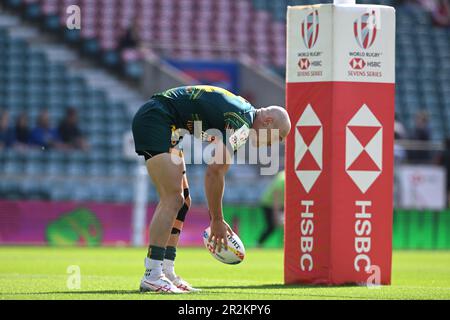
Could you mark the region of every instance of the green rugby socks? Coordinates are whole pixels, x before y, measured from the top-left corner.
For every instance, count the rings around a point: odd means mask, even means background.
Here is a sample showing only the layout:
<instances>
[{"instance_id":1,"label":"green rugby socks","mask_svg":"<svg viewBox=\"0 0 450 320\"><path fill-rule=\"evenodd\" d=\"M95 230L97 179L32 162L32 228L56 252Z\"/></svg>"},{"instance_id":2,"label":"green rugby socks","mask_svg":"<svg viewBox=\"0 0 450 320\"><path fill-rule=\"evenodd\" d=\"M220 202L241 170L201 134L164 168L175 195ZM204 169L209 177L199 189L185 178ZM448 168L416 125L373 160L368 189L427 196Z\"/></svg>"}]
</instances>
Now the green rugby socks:
<instances>
[{"instance_id":1,"label":"green rugby socks","mask_svg":"<svg viewBox=\"0 0 450 320\"><path fill-rule=\"evenodd\" d=\"M176 279L176 275L174 269L174 262L176 255L176 247L171 246L167 246L169 247L166 247L165 255L163 265L163 271L166 276L170 280Z\"/></svg>"},{"instance_id":2,"label":"green rugby socks","mask_svg":"<svg viewBox=\"0 0 450 320\"><path fill-rule=\"evenodd\" d=\"M145 266L146 268L145 277L152 280L156 280L157 279L162 275L163 263L164 258L166 249L161 247L154 246L150 246L149 249L149 253L146 259L145 260Z\"/></svg>"}]
</instances>

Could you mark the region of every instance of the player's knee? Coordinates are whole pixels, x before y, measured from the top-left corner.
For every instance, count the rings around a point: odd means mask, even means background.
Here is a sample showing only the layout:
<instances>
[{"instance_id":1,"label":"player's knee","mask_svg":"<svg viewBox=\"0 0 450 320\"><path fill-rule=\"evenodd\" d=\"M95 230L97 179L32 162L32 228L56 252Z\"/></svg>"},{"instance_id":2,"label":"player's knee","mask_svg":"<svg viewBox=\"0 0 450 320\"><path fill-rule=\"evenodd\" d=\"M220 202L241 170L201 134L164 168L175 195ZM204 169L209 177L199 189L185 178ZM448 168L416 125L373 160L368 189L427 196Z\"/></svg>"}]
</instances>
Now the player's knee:
<instances>
[{"instance_id":1,"label":"player's knee","mask_svg":"<svg viewBox=\"0 0 450 320\"><path fill-rule=\"evenodd\" d=\"M177 193L179 194L173 195L173 199L174 207L176 207L178 209L184 205L185 201L184 197L180 194L182 193Z\"/></svg>"},{"instance_id":2,"label":"player's knee","mask_svg":"<svg viewBox=\"0 0 450 320\"><path fill-rule=\"evenodd\" d=\"M174 209L170 211L173 211L178 212L180 208L184 205L185 200L182 194L177 192L175 192L161 197L161 205L167 208Z\"/></svg>"}]
</instances>

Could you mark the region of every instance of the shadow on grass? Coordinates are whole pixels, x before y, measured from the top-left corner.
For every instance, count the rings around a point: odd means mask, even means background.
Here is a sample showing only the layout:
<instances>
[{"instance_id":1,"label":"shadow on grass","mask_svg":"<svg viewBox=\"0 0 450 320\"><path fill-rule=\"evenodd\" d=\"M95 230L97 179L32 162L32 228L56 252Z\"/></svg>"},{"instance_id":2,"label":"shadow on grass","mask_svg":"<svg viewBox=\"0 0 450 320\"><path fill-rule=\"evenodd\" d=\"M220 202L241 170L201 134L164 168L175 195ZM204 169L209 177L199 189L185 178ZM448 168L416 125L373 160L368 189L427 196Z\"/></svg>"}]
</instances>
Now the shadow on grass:
<instances>
[{"instance_id":1,"label":"shadow on grass","mask_svg":"<svg viewBox=\"0 0 450 320\"><path fill-rule=\"evenodd\" d=\"M198 296L216 294L223 294L253 296L270 296L291 297L299 299L303 297L339 299L365 299L365 297L359 296L352 296L336 294L337 295L323 294L312 294L308 289L316 289L323 288L327 289L336 288L342 288L361 287L359 286L351 285L331 286L319 285L321 286L301 285L265 284L262 284L260 285L224 286L206 286L198 287L203 290L200 292L193 293L194 296ZM132 295L141 294L146 295L154 293L140 293L139 290L92 290L88 291L74 290L68 291L35 292L21 293L14 293L2 294L5 295L86 295ZM305 289L305 291L297 292L292 292L292 289ZM247 291L250 290L260 289L260 291ZM274 289L278 290L276 292L270 291ZM228 291L218 291L224 289Z\"/></svg>"},{"instance_id":2,"label":"shadow on grass","mask_svg":"<svg viewBox=\"0 0 450 320\"><path fill-rule=\"evenodd\" d=\"M257 285L223 286L203 286L199 288L206 289L278 289L282 290L297 289L323 289L344 288L361 288L362 286L357 285L353 284L337 285L332 286L326 285L305 285L307 284L300 285L296 285L274 284L261 284Z\"/></svg>"},{"instance_id":3,"label":"shadow on grass","mask_svg":"<svg viewBox=\"0 0 450 320\"><path fill-rule=\"evenodd\" d=\"M56 294L66 295L91 294L119 295L136 294L140 294L139 290L97 290L85 291L75 290L71 290L69 291L60 291L38 292L28 292L4 293L1 295L58 295Z\"/></svg>"},{"instance_id":4,"label":"shadow on grass","mask_svg":"<svg viewBox=\"0 0 450 320\"><path fill-rule=\"evenodd\" d=\"M230 291L230 293L248 295L262 295L294 297L298 299L304 297L320 298L339 299L366 299L366 297L360 296L353 296L337 294L336 295L324 294L313 294L308 289L326 289L349 288L362 288L360 286L353 284L335 286L321 285L295 285L273 284L263 284L259 285L230 286L205 286L199 287L209 293L226 293L222 291L211 291L209 290L234 289L240 291ZM261 291L255 292L248 292L247 289L256 290L261 289ZM292 292L292 289L303 289L300 291ZM270 291L276 289L276 292Z\"/></svg>"}]
</instances>

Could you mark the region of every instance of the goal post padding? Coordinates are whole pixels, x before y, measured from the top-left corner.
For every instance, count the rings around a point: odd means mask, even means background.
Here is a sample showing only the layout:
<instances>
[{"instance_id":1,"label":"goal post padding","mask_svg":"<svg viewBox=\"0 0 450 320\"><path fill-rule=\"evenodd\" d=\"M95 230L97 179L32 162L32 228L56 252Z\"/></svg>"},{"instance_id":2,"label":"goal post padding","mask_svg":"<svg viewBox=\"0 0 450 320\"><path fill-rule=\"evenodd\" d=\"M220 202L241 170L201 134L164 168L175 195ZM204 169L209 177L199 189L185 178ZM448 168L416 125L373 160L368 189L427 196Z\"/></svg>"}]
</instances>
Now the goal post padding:
<instances>
[{"instance_id":1,"label":"goal post padding","mask_svg":"<svg viewBox=\"0 0 450 320\"><path fill-rule=\"evenodd\" d=\"M325 4L321 5L287 7L287 22L286 104L292 123L292 131L286 142L285 240L284 279L286 284L319 284L334 285L350 283L363 284L390 284L391 274L393 195L393 144L395 77L395 11L393 7L373 5L343 5Z\"/></svg>"}]
</instances>

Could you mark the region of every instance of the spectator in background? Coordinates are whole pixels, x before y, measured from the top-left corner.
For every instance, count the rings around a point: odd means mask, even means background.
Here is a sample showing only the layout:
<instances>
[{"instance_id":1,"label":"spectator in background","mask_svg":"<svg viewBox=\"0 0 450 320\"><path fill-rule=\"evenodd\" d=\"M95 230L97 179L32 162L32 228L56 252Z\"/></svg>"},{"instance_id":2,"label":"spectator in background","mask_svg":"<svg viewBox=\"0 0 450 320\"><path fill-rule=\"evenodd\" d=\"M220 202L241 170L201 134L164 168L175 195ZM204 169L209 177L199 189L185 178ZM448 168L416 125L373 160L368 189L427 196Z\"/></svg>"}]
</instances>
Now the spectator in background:
<instances>
[{"instance_id":1,"label":"spectator in background","mask_svg":"<svg viewBox=\"0 0 450 320\"><path fill-rule=\"evenodd\" d=\"M37 125L31 132L31 143L38 146L42 148L62 148L57 131L53 128L51 128L50 122L49 115L47 110L43 110L38 116Z\"/></svg>"},{"instance_id":2,"label":"spectator in background","mask_svg":"<svg viewBox=\"0 0 450 320\"><path fill-rule=\"evenodd\" d=\"M5 111L0 112L0 150L5 148L10 147L13 141L13 134L11 129L9 125L9 112L5 110Z\"/></svg>"},{"instance_id":3,"label":"spectator in background","mask_svg":"<svg viewBox=\"0 0 450 320\"><path fill-rule=\"evenodd\" d=\"M122 35L119 39L118 46L118 50L120 58L120 65L118 65L120 71L132 77L138 77L141 73L141 67L136 65L143 56L151 56L152 54L151 50L142 46L141 41L139 34L140 29L138 24L137 19L133 19L133 23L124 30Z\"/></svg>"},{"instance_id":4,"label":"spectator in background","mask_svg":"<svg viewBox=\"0 0 450 320\"><path fill-rule=\"evenodd\" d=\"M14 131L14 147L19 149L23 149L28 147L30 143L30 131L28 123L28 118L27 114L24 112L17 117L15 126Z\"/></svg>"},{"instance_id":5,"label":"spectator in background","mask_svg":"<svg viewBox=\"0 0 450 320\"><path fill-rule=\"evenodd\" d=\"M421 111L416 114L415 121L415 127L411 138L416 141L427 142L431 140L431 134L429 126L429 118L428 113L424 111ZM425 163L429 162L431 154L429 150L412 150L410 153L410 159L416 162Z\"/></svg>"},{"instance_id":6,"label":"spectator in background","mask_svg":"<svg viewBox=\"0 0 450 320\"><path fill-rule=\"evenodd\" d=\"M133 24L128 27L124 32L122 36L119 41L118 48L120 52L121 52L126 49L136 49L139 45L140 41L139 34L139 27L136 19L135 19Z\"/></svg>"},{"instance_id":7,"label":"spectator in background","mask_svg":"<svg viewBox=\"0 0 450 320\"><path fill-rule=\"evenodd\" d=\"M399 119L397 114L395 115L394 130L394 138L397 140L406 139L407 137L406 129L405 128L401 121Z\"/></svg>"},{"instance_id":8,"label":"spectator in background","mask_svg":"<svg viewBox=\"0 0 450 320\"><path fill-rule=\"evenodd\" d=\"M450 7L449 0L418 0L417 2L421 5L423 9L429 13L435 25L443 27L447 27L450 26Z\"/></svg>"},{"instance_id":9,"label":"spectator in background","mask_svg":"<svg viewBox=\"0 0 450 320\"><path fill-rule=\"evenodd\" d=\"M425 111L421 111L416 114L415 122L415 126L412 139L416 140L425 141L430 141L431 139L431 133L429 127L429 117L427 112Z\"/></svg>"},{"instance_id":10,"label":"spectator in background","mask_svg":"<svg viewBox=\"0 0 450 320\"><path fill-rule=\"evenodd\" d=\"M395 161L398 162L403 162L406 158L406 152L403 146L398 143L398 140L406 139L407 136L405 128L401 122L399 120L397 114L395 115L394 130L394 137L395 141L394 146L394 153Z\"/></svg>"},{"instance_id":11,"label":"spectator in background","mask_svg":"<svg viewBox=\"0 0 450 320\"><path fill-rule=\"evenodd\" d=\"M282 224L283 215L284 211L284 200L285 178L285 171L280 171L274 178L263 194L260 201L266 223L266 227L260 237L258 241L258 246L261 247L268 238L274 231L277 225Z\"/></svg>"},{"instance_id":12,"label":"spectator in background","mask_svg":"<svg viewBox=\"0 0 450 320\"><path fill-rule=\"evenodd\" d=\"M77 111L74 107L70 107L66 110L66 114L60 123L58 127L58 133L62 143L64 144L66 148L71 149L77 149L86 150L88 147L86 142L83 137L80 129L78 123L78 116Z\"/></svg>"},{"instance_id":13,"label":"spectator in background","mask_svg":"<svg viewBox=\"0 0 450 320\"><path fill-rule=\"evenodd\" d=\"M438 26L445 27L449 27L450 25L450 7L449 0L437 0L437 2L436 6L432 12L431 13L432 18L434 23Z\"/></svg>"}]
</instances>

